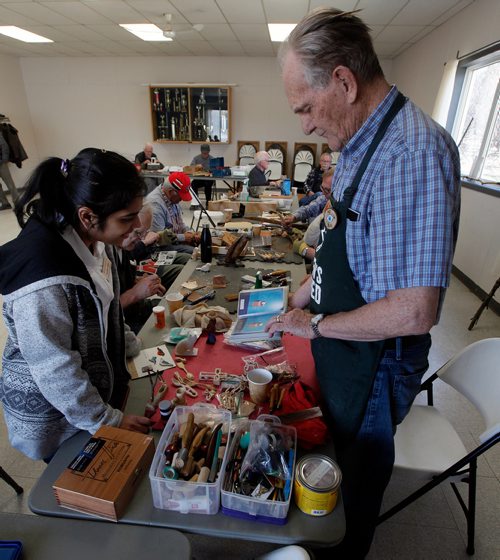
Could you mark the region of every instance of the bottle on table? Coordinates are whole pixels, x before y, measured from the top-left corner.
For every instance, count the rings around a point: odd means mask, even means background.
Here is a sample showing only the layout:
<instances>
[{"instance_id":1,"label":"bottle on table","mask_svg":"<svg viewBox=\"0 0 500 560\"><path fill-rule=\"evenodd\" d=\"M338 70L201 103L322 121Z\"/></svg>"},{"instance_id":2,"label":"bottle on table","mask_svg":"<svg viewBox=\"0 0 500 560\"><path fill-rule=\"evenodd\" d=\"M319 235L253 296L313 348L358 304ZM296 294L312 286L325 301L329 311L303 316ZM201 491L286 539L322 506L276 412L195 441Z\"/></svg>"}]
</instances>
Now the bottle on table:
<instances>
[{"instance_id":1,"label":"bottle on table","mask_svg":"<svg viewBox=\"0 0 500 560\"><path fill-rule=\"evenodd\" d=\"M255 283L254 288L257 289L261 289L263 286L262 277L262 273L261 271L257 271L255 278Z\"/></svg>"},{"instance_id":2,"label":"bottle on table","mask_svg":"<svg viewBox=\"0 0 500 560\"><path fill-rule=\"evenodd\" d=\"M201 256L201 261L204 263L210 263L212 260L212 239L209 227L209 224L203 224L203 228L202 230L200 242Z\"/></svg>"}]
</instances>

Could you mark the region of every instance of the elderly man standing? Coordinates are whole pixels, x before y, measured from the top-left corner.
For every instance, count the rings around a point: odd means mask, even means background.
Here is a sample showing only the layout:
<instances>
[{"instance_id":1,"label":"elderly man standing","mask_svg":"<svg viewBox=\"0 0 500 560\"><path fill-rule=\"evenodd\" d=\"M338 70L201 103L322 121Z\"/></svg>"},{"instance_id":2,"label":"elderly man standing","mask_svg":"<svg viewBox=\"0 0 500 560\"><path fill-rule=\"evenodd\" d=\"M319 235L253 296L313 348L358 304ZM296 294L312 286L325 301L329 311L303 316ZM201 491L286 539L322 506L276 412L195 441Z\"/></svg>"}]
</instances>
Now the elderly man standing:
<instances>
[{"instance_id":1,"label":"elderly man standing","mask_svg":"<svg viewBox=\"0 0 500 560\"><path fill-rule=\"evenodd\" d=\"M306 196L299 200L299 206L305 206L321 195L321 186L323 174L332 167L332 156L330 152L325 152L320 156L319 166L312 169L308 174L304 183L304 191Z\"/></svg>"},{"instance_id":2,"label":"elderly man standing","mask_svg":"<svg viewBox=\"0 0 500 560\"><path fill-rule=\"evenodd\" d=\"M146 143L142 152L139 152L135 157L134 163L140 165L142 170L147 170L150 163L154 163L157 164L157 169L163 169L164 165L157 160L157 156L153 150L153 145L150 143ZM154 188L162 183L162 178L149 177L145 177L144 180L147 187L147 192L150 193Z\"/></svg>"},{"instance_id":3,"label":"elderly man standing","mask_svg":"<svg viewBox=\"0 0 500 560\"><path fill-rule=\"evenodd\" d=\"M269 332L284 331L310 339L318 378L331 420L331 427L343 476L342 488L347 528L344 541L333 550L318 551L318 557L358 559L366 556L371 543L384 491L391 475L394 459L393 432L409 410L427 366L431 341L429 330L437 323L450 275L458 228L460 197L460 167L457 147L448 133L386 81L373 48L368 27L356 16L333 9L318 9L306 16L291 33L282 51L283 79L291 110L300 117L304 133L324 136L332 150L341 152L334 176L330 206L326 208L311 277L291 298L292 310L268 323Z\"/></svg>"},{"instance_id":4,"label":"elderly man standing","mask_svg":"<svg viewBox=\"0 0 500 560\"><path fill-rule=\"evenodd\" d=\"M151 227L152 232L162 232L165 230L171 230L175 237L172 244L164 248L167 250L175 250L179 252L193 253L193 246L199 242L199 236L190 230L184 222L182 216L182 212L179 204L181 200L186 201L191 201L192 199L190 192L190 179L186 174L179 172L173 172L164 182L164 184L159 186L148 195L145 202L151 206L153 217Z\"/></svg>"}]
</instances>

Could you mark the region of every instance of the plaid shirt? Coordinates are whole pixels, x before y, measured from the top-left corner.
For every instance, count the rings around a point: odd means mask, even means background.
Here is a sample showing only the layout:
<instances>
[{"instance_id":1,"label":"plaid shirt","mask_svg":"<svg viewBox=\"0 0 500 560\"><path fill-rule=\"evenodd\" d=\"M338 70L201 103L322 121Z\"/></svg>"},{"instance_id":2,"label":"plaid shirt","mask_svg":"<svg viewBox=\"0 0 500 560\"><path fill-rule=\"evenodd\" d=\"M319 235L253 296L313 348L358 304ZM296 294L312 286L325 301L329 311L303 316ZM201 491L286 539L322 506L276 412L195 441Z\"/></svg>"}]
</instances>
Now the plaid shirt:
<instances>
[{"instance_id":1,"label":"plaid shirt","mask_svg":"<svg viewBox=\"0 0 500 560\"><path fill-rule=\"evenodd\" d=\"M368 165L350 208L360 213L357 222L348 220L346 237L349 263L365 300L372 302L384 297L387 291L411 287L437 287L446 288L449 284L453 255L457 237L460 205L460 167L457 147L449 134L411 102L407 101L390 126ZM397 94L394 86L386 97L351 139L341 153L333 180L332 194L336 200L341 198L345 189L350 185L375 133Z\"/></svg>"}]
</instances>

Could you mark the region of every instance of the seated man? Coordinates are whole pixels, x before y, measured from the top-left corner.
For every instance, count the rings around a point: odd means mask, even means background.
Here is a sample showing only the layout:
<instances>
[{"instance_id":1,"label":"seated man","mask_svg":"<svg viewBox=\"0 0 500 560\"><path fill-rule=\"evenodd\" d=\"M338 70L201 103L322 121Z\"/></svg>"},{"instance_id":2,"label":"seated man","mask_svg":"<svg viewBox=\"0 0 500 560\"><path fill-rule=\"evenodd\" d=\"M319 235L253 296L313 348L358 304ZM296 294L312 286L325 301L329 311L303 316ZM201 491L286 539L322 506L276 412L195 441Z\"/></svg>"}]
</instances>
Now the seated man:
<instances>
[{"instance_id":1,"label":"seated man","mask_svg":"<svg viewBox=\"0 0 500 560\"><path fill-rule=\"evenodd\" d=\"M174 236L169 243L165 243L165 250L175 250L179 252L189 253L193 253L193 247L199 243L199 235L189 229L183 220L182 213L179 203L182 201L191 201L192 199L189 189L190 185L190 179L186 174L179 172L175 172L170 174L163 184L157 187L146 197L146 201L151 207L153 215L151 229L154 232L162 232L167 229Z\"/></svg>"},{"instance_id":2,"label":"seated man","mask_svg":"<svg viewBox=\"0 0 500 560\"><path fill-rule=\"evenodd\" d=\"M255 198L259 198L259 195L265 190L264 186L272 186L276 187L280 185L280 182L269 181L268 176L270 175L270 171L268 171L270 157L267 151L260 151L255 154L254 160L255 162L255 167L250 172L248 178L248 186L249 196Z\"/></svg>"},{"instance_id":3,"label":"seated man","mask_svg":"<svg viewBox=\"0 0 500 560\"><path fill-rule=\"evenodd\" d=\"M332 167L325 172L323 174L321 186L321 194L307 205L300 207L293 213L283 218L283 225L290 225L296 222L306 220L310 222L315 218L322 213L331 194L334 171Z\"/></svg>"},{"instance_id":4,"label":"seated man","mask_svg":"<svg viewBox=\"0 0 500 560\"><path fill-rule=\"evenodd\" d=\"M194 157L191 162L191 166L197 166L207 172L210 172L210 160L214 158L210 154L210 144L202 144L200 148L200 154ZM193 179L191 186L194 192L198 195L198 190L201 185L204 189L206 203L208 204L212 197L212 190L214 183L214 181L198 179Z\"/></svg>"},{"instance_id":5,"label":"seated man","mask_svg":"<svg viewBox=\"0 0 500 560\"><path fill-rule=\"evenodd\" d=\"M140 165L142 170L147 170L149 164L153 163L157 164L157 169L163 169L164 165L157 160L157 155L153 151L153 145L150 143L146 143L144 148L142 152L136 154L134 163ZM147 192L150 193L154 188L162 183L162 178L160 177L157 178L153 177L145 177L144 181L147 187Z\"/></svg>"},{"instance_id":6,"label":"seated man","mask_svg":"<svg viewBox=\"0 0 500 560\"><path fill-rule=\"evenodd\" d=\"M330 152L325 152L320 156L319 166L312 169L307 176L304 185L305 196L299 201L299 206L305 206L321 195L321 186L323 173L332 167L332 156Z\"/></svg>"}]
</instances>

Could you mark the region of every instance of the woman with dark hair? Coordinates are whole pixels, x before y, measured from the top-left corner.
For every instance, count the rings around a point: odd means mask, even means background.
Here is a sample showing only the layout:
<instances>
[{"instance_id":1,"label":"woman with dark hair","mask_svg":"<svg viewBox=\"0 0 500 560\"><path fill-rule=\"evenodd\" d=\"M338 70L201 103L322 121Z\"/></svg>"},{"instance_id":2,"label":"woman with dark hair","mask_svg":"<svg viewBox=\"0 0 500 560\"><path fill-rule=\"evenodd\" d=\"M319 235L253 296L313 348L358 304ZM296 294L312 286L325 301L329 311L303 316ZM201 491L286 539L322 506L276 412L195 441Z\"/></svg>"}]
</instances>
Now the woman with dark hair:
<instances>
[{"instance_id":1,"label":"woman with dark hair","mask_svg":"<svg viewBox=\"0 0 500 560\"><path fill-rule=\"evenodd\" d=\"M121 412L126 400L129 377L125 362L124 325L119 300L119 284L111 245L120 246L129 233L141 224L138 215L142 206L145 187L133 164L118 154L87 147L70 161L51 157L39 165L27 183L25 191L16 203L15 212L22 230L17 238L0 248L0 291L4 298L3 315L8 333L3 359L3 371L0 380L0 395L11 444L33 459L49 459L63 442L79 430L94 432L103 424L147 433L151 422L145 417L125 415Z\"/></svg>"}]
</instances>

